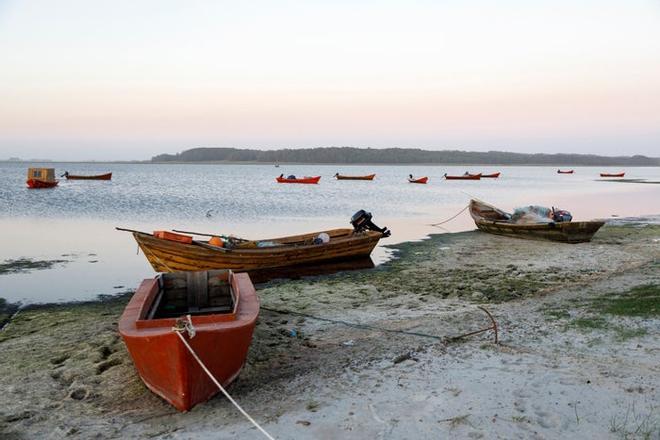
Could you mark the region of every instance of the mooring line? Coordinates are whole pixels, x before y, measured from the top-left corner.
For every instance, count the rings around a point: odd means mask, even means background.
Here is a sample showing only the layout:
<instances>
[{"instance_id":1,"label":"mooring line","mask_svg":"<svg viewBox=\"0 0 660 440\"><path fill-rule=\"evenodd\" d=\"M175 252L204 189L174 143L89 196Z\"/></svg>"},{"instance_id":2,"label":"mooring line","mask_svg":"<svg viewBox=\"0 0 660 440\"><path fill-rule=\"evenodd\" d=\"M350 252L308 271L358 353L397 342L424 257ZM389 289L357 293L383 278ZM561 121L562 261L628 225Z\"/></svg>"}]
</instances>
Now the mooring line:
<instances>
[{"instance_id":1,"label":"mooring line","mask_svg":"<svg viewBox=\"0 0 660 440\"><path fill-rule=\"evenodd\" d=\"M225 396L265 437L266 437L270 440L274 440L274 438L259 425L227 392L207 368L180 332L183 330L173 329L180 339L203 370Z\"/></svg>"},{"instance_id":2,"label":"mooring line","mask_svg":"<svg viewBox=\"0 0 660 440\"><path fill-rule=\"evenodd\" d=\"M468 205L463 208L456 214L448 219L438 223L430 224L428 225L431 226L438 226L448 222L456 218L457 217L467 209L469 208L469 205Z\"/></svg>"}]
</instances>

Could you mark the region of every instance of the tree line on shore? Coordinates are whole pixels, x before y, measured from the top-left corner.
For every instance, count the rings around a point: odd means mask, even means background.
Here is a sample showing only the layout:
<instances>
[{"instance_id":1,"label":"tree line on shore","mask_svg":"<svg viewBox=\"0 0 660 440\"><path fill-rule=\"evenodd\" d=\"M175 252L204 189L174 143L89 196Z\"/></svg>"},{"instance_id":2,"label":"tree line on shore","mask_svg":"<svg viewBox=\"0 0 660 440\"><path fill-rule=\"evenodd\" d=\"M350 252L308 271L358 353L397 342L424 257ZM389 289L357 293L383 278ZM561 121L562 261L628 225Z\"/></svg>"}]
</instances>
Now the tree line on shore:
<instances>
[{"instance_id":1,"label":"tree line on shore","mask_svg":"<svg viewBox=\"0 0 660 440\"><path fill-rule=\"evenodd\" d=\"M421 149L393 148L382 149L345 147L320 147L316 148L266 150L227 148L195 148L174 154L163 154L152 157L151 162L231 162L288 163L369 164L448 164L523 165L626 166L660 166L660 158L653 158L641 155L612 157L587 154L551 154L541 153L529 154L498 151L478 152L451 150L430 151Z\"/></svg>"}]
</instances>

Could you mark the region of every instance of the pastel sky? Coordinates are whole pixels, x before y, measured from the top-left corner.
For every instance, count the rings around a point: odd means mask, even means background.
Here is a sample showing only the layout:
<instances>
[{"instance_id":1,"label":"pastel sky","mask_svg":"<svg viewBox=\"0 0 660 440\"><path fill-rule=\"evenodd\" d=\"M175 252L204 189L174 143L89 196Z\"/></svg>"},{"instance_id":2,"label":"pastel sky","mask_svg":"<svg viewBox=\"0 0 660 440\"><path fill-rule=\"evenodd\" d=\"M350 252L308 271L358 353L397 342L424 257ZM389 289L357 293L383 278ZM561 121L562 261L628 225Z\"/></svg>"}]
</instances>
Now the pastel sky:
<instances>
[{"instance_id":1,"label":"pastel sky","mask_svg":"<svg viewBox=\"0 0 660 440\"><path fill-rule=\"evenodd\" d=\"M15 1L0 0L0 159L11 156L62 159L146 159L161 152L175 152L198 146L225 146L259 148L338 146L487 150L660 155L660 2L656 0L609 0L389 1L306 1L43 0Z\"/></svg>"}]
</instances>

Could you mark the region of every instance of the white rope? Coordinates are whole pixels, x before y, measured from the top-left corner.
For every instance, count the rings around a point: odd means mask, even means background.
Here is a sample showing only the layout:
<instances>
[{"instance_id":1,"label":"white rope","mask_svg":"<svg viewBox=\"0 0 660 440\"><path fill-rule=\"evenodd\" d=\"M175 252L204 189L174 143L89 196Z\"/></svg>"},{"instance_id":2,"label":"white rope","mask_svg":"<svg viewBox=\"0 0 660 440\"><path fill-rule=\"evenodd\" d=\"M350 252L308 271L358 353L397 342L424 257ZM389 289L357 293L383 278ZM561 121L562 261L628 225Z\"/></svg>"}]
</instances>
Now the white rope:
<instances>
[{"instance_id":1,"label":"white rope","mask_svg":"<svg viewBox=\"0 0 660 440\"><path fill-rule=\"evenodd\" d=\"M180 332L180 331L175 330L175 332L207 375L209 376L214 383L220 390L241 413L260 431L270 440L274 440L274 438L267 432L245 411L242 408L227 392L206 367Z\"/></svg>"},{"instance_id":2,"label":"white rope","mask_svg":"<svg viewBox=\"0 0 660 440\"><path fill-rule=\"evenodd\" d=\"M431 226L438 226L448 222L456 218L457 217L467 209L469 208L469 205L468 205L463 208L456 214L448 219L438 223L430 224L428 225Z\"/></svg>"}]
</instances>

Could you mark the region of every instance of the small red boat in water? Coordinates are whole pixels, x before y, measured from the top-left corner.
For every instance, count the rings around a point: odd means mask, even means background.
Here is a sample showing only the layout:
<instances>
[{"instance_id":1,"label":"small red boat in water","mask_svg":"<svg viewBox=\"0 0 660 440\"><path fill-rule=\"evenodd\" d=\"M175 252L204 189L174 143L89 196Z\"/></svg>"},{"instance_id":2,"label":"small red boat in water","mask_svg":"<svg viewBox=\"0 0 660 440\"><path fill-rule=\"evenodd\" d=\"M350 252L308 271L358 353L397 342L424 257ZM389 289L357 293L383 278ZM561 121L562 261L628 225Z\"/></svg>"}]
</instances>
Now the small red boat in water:
<instances>
[{"instance_id":1,"label":"small red boat in water","mask_svg":"<svg viewBox=\"0 0 660 440\"><path fill-rule=\"evenodd\" d=\"M26 183L29 188L33 189L37 189L52 188L58 185L59 181L55 179L55 174L53 168L29 168Z\"/></svg>"},{"instance_id":2,"label":"small red boat in water","mask_svg":"<svg viewBox=\"0 0 660 440\"><path fill-rule=\"evenodd\" d=\"M338 180L373 180L376 175L376 174L365 175L363 176L342 175L341 175L337 173L336 173L334 177Z\"/></svg>"},{"instance_id":3,"label":"small red boat in water","mask_svg":"<svg viewBox=\"0 0 660 440\"><path fill-rule=\"evenodd\" d=\"M226 386L236 378L245 362L259 310L259 302L253 285L247 273L235 274L228 270L196 272L178 272L162 274L155 278L144 280L128 304L119 320L119 332L125 343L141 378L147 387L181 411L187 411L197 404L206 401L219 391L177 334L177 330L218 382Z\"/></svg>"},{"instance_id":4,"label":"small red boat in water","mask_svg":"<svg viewBox=\"0 0 660 440\"><path fill-rule=\"evenodd\" d=\"M557 172L559 174L573 174L574 172L574 170L562 170L558 169Z\"/></svg>"},{"instance_id":5,"label":"small red boat in water","mask_svg":"<svg viewBox=\"0 0 660 440\"><path fill-rule=\"evenodd\" d=\"M321 176L317 176L311 177L306 176L302 178L287 178L282 175L275 179L279 183L288 183L311 184L318 184L319 180L320 180Z\"/></svg>"},{"instance_id":6,"label":"small red boat in water","mask_svg":"<svg viewBox=\"0 0 660 440\"><path fill-rule=\"evenodd\" d=\"M416 179L415 179L411 177L408 178L409 183L424 184L426 184L428 180L428 177L426 176Z\"/></svg>"},{"instance_id":7,"label":"small red boat in water","mask_svg":"<svg viewBox=\"0 0 660 440\"><path fill-rule=\"evenodd\" d=\"M625 172L620 172L622 173L600 173L600 177L623 177L625 176Z\"/></svg>"},{"instance_id":8,"label":"small red boat in water","mask_svg":"<svg viewBox=\"0 0 660 440\"><path fill-rule=\"evenodd\" d=\"M458 176L454 176L445 174L444 177L447 180L480 180L482 176L482 174L467 174Z\"/></svg>"},{"instance_id":9,"label":"small red boat in water","mask_svg":"<svg viewBox=\"0 0 660 440\"><path fill-rule=\"evenodd\" d=\"M82 175L72 175L67 172L63 175L68 180L111 180L112 177L112 173L108 173L99 175L88 175L90 176Z\"/></svg>"}]
</instances>

